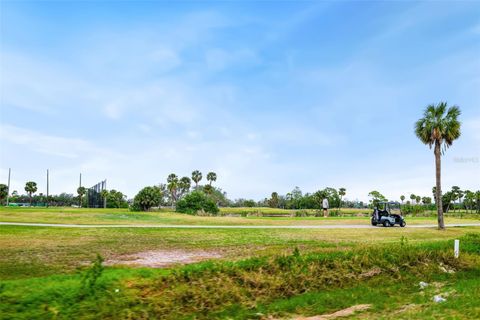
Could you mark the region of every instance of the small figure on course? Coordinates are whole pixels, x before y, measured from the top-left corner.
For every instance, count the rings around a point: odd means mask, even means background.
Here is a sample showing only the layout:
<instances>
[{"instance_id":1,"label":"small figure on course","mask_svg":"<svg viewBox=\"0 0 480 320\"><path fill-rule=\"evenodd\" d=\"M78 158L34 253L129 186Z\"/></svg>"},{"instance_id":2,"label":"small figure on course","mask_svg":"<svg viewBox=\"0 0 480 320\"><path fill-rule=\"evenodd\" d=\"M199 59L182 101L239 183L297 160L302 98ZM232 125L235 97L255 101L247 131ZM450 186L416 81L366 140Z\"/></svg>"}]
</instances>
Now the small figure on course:
<instances>
[{"instance_id":1,"label":"small figure on course","mask_svg":"<svg viewBox=\"0 0 480 320\"><path fill-rule=\"evenodd\" d=\"M328 213L329 203L327 198L324 198L322 202L323 211L324 215L324 217L328 217Z\"/></svg>"}]
</instances>

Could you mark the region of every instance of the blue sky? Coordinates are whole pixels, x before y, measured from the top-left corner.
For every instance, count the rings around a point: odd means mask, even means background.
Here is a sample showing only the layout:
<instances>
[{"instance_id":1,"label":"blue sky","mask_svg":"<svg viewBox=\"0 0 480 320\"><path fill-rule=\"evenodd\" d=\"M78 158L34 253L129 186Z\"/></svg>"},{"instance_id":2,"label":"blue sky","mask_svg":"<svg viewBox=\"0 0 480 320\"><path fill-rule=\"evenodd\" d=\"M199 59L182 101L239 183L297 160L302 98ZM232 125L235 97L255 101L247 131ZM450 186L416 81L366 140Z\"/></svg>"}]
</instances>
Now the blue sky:
<instances>
[{"instance_id":1,"label":"blue sky","mask_svg":"<svg viewBox=\"0 0 480 320\"><path fill-rule=\"evenodd\" d=\"M87 187L105 178L109 187L123 191L131 198L143 186L164 182L168 174L189 175L195 169L218 172L218 184L232 198L262 198L274 191L283 194L298 186L304 191L314 191L328 186L347 188L347 198L366 200L368 192L377 189L391 199L412 193L430 196L434 180L434 160L432 151L418 141L413 132L413 125L427 104L443 101L461 106L462 136L443 157L443 185L446 190L453 185L480 190L480 4L476 2L347 2L284 1L232 2L146 2L112 1L54 2L1 1L1 83L0 180L6 182L8 168L12 167L12 190L22 190L26 180L39 182L39 192L45 192L45 169L51 169L51 193L75 192L80 171Z\"/></svg>"}]
</instances>

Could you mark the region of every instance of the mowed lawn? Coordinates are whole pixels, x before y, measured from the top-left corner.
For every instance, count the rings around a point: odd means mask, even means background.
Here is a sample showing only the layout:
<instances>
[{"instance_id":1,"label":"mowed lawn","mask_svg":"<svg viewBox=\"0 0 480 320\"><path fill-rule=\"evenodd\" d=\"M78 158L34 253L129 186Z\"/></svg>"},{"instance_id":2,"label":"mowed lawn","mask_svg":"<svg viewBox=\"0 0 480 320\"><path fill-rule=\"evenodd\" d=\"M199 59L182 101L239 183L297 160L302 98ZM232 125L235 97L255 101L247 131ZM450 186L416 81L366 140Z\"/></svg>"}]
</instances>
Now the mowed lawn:
<instances>
[{"instance_id":1,"label":"mowed lawn","mask_svg":"<svg viewBox=\"0 0 480 320\"><path fill-rule=\"evenodd\" d=\"M369 217L355 215L364 215L370 213L369 209L341 209L342 213L348 215L344 217L330 217L326 218L313 216L305 217L270 217L254 216L259 213L268 215L283 214L294 214L295 210L288 210L265 208L222 208L221 212L227 216L206 217L181 214L168 210L145 212L132 212L127 209L92 209L70 208L35 208L12 207L8 208L0 208L0 222L21 222L71 224L116 224L127 225L132 224L151 225L155 224L164 225L290 225L325 225L348 224L369 224ZM445 223L480 223L479 215L465 214L462 218L446 216ZM424 224L436 224L435 216L427 217L414 217L406 216L407 225ZM243 217L237 215L251 212L252 216ZM304 211L313 214L314 210ZM238 216L228 216L230 214Z\"/></svg>"}]
</instances>

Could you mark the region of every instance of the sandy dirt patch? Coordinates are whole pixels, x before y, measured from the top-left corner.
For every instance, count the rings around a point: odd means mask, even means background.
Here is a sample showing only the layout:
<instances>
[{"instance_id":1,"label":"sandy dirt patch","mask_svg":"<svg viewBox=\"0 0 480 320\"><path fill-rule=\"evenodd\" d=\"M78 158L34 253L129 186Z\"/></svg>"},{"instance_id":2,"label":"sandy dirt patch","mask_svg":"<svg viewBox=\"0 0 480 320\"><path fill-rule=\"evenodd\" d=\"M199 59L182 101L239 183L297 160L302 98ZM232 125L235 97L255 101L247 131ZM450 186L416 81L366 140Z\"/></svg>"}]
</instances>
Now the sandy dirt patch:
<instances>
[{"instance_id":1,"label":"sandy dirt patch","mask_svg":"<svg viewBox=\"0 0 480 320\"><path fill-rule=\"evenodd\" d=\"M193 251L179 250L153 250L149 251L141 252L135 254L123 255L106 261L104 265L122 265L139 266L157 268L163 268L178 264L185 264L194 263L210 259L221 258L222 256L219 252L198 250Z\"/></svg>"}]
</instances>

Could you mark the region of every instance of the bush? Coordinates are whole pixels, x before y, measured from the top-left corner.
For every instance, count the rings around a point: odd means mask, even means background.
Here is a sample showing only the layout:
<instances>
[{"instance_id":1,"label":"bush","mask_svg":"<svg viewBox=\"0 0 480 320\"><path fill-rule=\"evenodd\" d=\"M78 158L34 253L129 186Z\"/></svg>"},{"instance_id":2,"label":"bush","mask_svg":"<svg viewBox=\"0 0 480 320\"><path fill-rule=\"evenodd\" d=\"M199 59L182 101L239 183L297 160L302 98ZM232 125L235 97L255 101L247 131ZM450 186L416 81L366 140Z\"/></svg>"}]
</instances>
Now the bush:
<instances>
[{"instance_id":1,"label":"bush","mask_svg":"<svg viewBox=\"0 0 480 320\"><path fill-rule=\"evenodd\" d=\"M422 213L425 210L423 206L419 205L406 204L401 207L402 214L414 214L414 215Z\"/></svg>"},{"instance_id":2,"label":"bush","mask_svg":"<svg viewBox=\"0 0 480 320\"><path fill-rule=\"evenodd\" d=\"M144 188L135 196L134 201L132 207L132 211L147 211L151 208L156 206L160 206L162 199L162 193L160 189L156 186L151 187L149 186Z\"/></svg>"},{"instance_id":3,"label":"bush","mask_svg":"<svg viewBox=\"0 0 480 320\"><path fill-rule=\"evenodd\" d=\"M341 216L341 213L339 209L330 209L328 215L331 217L337 217Z\"/></svg>"},{"instance_id":4,"label":"bush","mask_svg":"<svg viewBox=\"0 0 480 320\"><path fill-rule=\"evenodd\" d=\"M307 217L308 215L308 211L304 210L297 210L299 211L295 211L294 216L297 217Z\"/></svg>"},{"instance_id":5,"label":"bush","mask_svg":"<svg viewBox=\"0 0 480 320\"><path fill-rule=\"evenodd\" d=\"M215 202L204 193L200 191L193 191L177 202L176 207L176 211L178 212L190 214L207 213L215 215L218 214L219 210Z\"/></svg>"}]
</instances>

